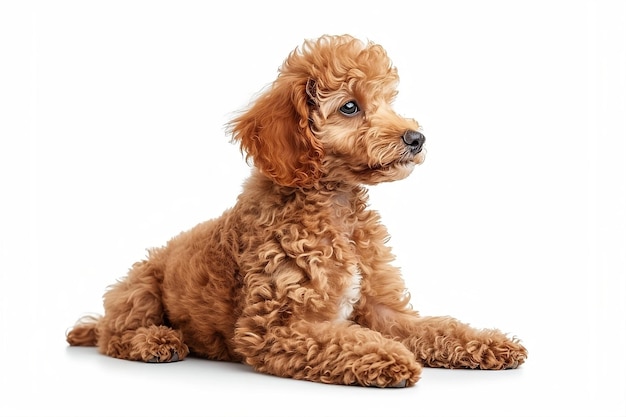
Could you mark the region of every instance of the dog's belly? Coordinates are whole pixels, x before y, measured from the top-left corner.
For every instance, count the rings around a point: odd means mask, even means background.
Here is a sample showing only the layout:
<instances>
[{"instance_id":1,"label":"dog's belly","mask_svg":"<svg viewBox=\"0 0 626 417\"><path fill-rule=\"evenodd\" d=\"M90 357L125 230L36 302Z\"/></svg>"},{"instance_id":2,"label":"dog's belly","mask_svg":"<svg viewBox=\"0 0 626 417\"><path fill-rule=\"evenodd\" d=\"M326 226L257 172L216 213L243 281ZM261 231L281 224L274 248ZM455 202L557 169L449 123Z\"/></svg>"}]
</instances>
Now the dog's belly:
<instances>
[{"instance_id":1,"label":"dog's belly","mask_svg":"<svg viewBox=\"0 0 626 417\"><path fill-rule=\"evenodd\" d=\"M355 305L358 301L360 297L361 293L361 276L360 271L357 270L352 276L352 281L345 290L340 300L338 312L336 319L339 321L348 320L352 314Z\"/></svg>"}]
</instances>

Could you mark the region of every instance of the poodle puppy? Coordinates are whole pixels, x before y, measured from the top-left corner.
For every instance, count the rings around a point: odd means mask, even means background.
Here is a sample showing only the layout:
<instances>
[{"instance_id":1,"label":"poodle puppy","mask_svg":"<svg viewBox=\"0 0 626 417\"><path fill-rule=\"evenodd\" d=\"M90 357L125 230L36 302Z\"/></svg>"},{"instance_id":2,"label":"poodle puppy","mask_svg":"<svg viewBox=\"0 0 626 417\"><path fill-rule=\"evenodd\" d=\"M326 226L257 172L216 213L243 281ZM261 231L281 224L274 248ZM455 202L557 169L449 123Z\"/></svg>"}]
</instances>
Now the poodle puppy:
<instances>
[{"instance_id":1,"label":"poodle puppy","mask_svg":"<svg viewBox=\"0 0 626 417\"><path fill-rule=\"evenodd\" d=\"M210 359L245 362L261 373L325 383L382 387L411 386L418 381L422 367L502 369L519 367L528 355L519 341L496 330L478 330L449 317L422 317L409 306L409 297L398 269L391 264L394 258L386 242L389 236L377 213L369 209L366 185L403 179L425 160L424 137L416 120L400 117L392 108L398 82L397 71L381 46L345 35L308 40L286 58L275 81L249 107L229 124L229 131L254 166L235 205L218 218L200 224L170 240L164 247L149 250L147 259L134 264L125 278L109 288L104 297L104 316L82 318L67 334L68 343L75 346L98 346L100 352L113 357L148 362L170 362L184 359L189 353Z\"/></svg>"}]
</instances>

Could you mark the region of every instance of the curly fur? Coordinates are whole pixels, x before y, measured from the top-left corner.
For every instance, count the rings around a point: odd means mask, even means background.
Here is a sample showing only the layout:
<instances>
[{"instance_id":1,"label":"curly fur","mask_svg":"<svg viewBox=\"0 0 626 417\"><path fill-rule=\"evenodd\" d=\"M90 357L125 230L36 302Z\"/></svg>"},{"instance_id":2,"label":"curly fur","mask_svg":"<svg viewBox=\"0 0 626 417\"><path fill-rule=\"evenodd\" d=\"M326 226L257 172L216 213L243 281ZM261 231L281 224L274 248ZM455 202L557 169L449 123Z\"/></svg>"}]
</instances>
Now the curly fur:
<instances>
[{"instance_id":1,"label":"curly fur","mask_svg":"<svg viewBox=\"0 0 626 417\"><path fill-rule=\"evenodd\" d=\"M183 359L190 353L212 359L245 362L262 373L326 383L385 387L414 385L420 377L421 365L452 368L504 369L517 367L526 359L526 348L497 330L478 330L449 317L422 317L408 305L409 297L386 242L389 237L376 212L367 209L367 192L363 185L403 179L424 160L423 139L416 121L398 116L390 106L397 92L398 74L381 46L363 42L346 35L309 40L287 57L275 82L244 112L230 123L230 132L255 167L234 207L226 211L220 218L204 222L172 239L163 247L151 250L148 259L134 264L126 278L110 287L104 297L105 316L83 318L66 334L70 345L97 346L102 353L119 358L150 362L165 362ZM360 109L353 117L341 113L341 107L352 100ZM408 132L422 138L421 143L405 139Z\"/></svg>"}]
</instances>

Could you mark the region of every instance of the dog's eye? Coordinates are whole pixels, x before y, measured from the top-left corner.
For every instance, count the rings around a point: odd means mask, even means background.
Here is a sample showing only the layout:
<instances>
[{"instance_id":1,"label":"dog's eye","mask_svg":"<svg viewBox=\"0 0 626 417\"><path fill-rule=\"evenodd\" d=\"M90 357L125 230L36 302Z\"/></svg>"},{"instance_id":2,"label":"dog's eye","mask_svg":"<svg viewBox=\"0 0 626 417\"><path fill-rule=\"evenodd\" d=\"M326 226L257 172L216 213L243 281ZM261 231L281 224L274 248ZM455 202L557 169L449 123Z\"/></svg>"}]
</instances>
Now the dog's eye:
<instances>
[{"instance_id":1,"label":"dog's eye","mask_svg":"<svg viewBox=\"0 0 626 417\"><path fill-rule=\"evenodd\" d=\"M356 102L354 101L348 101L348 102L341 106L339 110L341 113L347 116L353 116L357 114L360 110Z\"/></svg>"}]
</instances>

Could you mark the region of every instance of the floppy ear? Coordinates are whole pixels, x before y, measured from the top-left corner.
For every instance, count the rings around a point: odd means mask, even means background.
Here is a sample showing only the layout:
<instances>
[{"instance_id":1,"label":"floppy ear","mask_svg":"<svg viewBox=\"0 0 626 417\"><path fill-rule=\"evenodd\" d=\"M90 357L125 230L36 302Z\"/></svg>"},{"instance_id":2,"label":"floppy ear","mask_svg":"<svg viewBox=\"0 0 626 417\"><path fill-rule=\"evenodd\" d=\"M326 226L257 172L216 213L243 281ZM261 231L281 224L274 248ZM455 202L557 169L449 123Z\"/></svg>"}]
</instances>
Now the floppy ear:
<instances>
[{"instance_id":1,"label":"floppy ear","mask_svg":"<svg viewBox=\"0 0 626 417\"><path fill-rule=\"evenodd\" d=\"M240 141L240 148L247 154L246 159L252 158L255 166L263 173L280 185L296 187L309 187L315 184L319 178L323 153L322 147L311 131L309 119L309 81L298 77L289 77L281 74L268 90L255 101L250 109L228 124L234 140Z\"/></svg>"}]
</instances>

